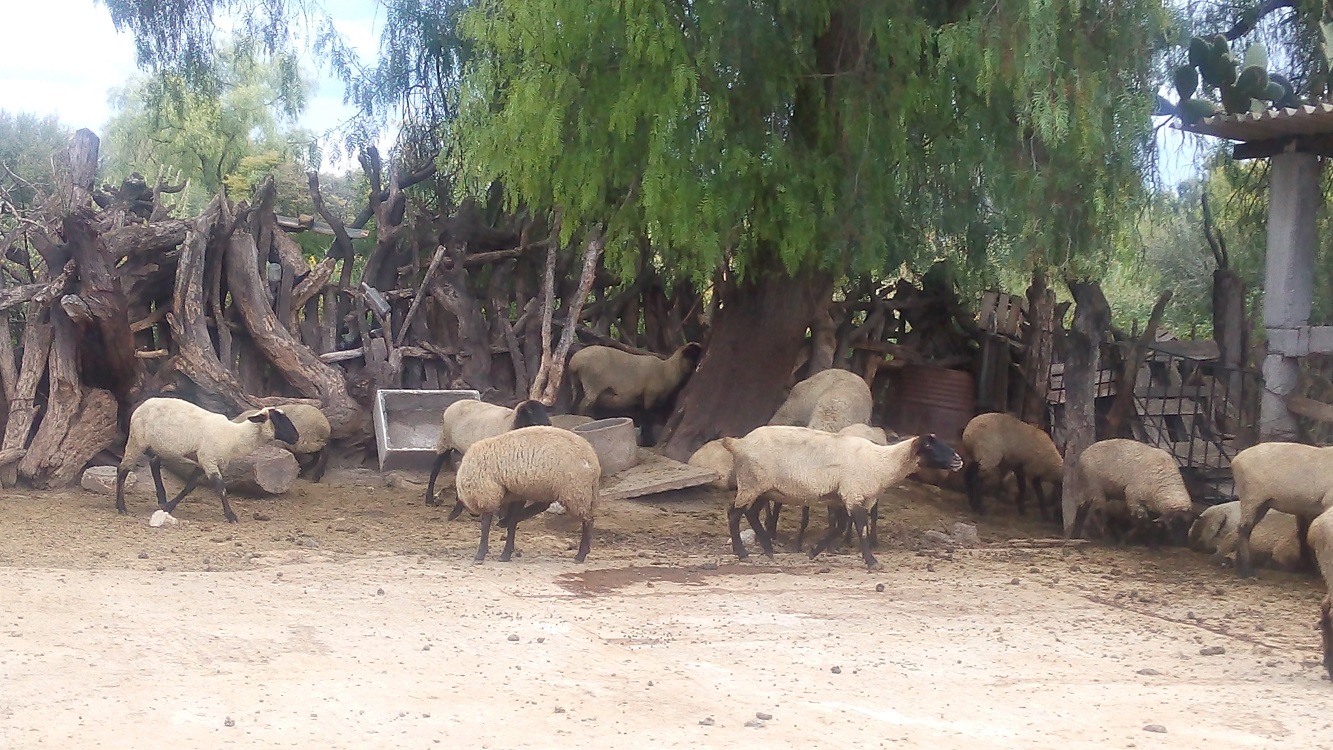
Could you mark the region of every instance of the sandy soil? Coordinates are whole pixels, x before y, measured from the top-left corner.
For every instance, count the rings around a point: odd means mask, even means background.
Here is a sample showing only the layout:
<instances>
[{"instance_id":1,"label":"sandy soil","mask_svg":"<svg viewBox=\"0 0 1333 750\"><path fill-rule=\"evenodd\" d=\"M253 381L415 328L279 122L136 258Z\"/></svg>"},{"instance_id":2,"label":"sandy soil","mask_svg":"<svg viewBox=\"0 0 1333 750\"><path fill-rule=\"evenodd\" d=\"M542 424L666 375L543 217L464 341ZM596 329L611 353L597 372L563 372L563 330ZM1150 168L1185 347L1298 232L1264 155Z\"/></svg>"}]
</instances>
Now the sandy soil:
<instances>
[{"instance_id":1,"label":"sandy soil","mask_svg":"<svg viewBox=\"0 0 1333 750\"><path fill-rule=\"evenodd\" d=\"M970 520L958 495L915 484L889 493L882 516L881 572L867 573L851 551L811 561L795 553L738 565L729 553L718 495L706 490L605 505L588 565L572 563L576 531L568 518L546 516L519 528L520 559L498 564L500 532L492 537L492 561L475 567L476 520L443 523L446 508L427 508L412 477L339 469L318 486L302 482L281 500L235 500L241 524L225 524L215 497L202 492L181 504L177 528L149 529L148 482L137 487L128 518L116 515L109 497L83 492L6 492L0 511L0 747L667 747L1200 748L1333 748L1333 689L1324 674L1313 624L1322 585L1314 578L1267 572L1249 582L1189 551L1075 547L1023 548L1009 540L1052 536L1055 529L997 510L980 525L981 546L950 551L929 544L921 532Z\"/></svg>"}]
</instances>

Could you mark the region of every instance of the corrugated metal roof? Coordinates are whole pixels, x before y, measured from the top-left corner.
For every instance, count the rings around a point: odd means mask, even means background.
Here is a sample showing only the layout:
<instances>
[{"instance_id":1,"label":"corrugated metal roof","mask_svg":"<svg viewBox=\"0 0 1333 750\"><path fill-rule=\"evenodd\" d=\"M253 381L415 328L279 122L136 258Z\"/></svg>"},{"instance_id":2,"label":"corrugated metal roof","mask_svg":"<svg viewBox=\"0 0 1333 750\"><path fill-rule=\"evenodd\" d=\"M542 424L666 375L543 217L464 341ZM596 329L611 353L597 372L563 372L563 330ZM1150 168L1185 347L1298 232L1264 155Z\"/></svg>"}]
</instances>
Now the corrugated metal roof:
<instances>
[{"instance_id":1,"label":"corrugated metal roof","mask_svg":"<svg viewBox=\"0 0 1333 750\"><path fill-rule=\"evenodd\" d=\"M1244 113L1235 115L1221 114L1203 119L1193 124L1175 124L1176 129L1243 142L1271 140L1288 136L1326 134L1333 133L1333 103L1321 103L1297 108L1269 109L1258 113Z\"/></svg>"}]
</instances>

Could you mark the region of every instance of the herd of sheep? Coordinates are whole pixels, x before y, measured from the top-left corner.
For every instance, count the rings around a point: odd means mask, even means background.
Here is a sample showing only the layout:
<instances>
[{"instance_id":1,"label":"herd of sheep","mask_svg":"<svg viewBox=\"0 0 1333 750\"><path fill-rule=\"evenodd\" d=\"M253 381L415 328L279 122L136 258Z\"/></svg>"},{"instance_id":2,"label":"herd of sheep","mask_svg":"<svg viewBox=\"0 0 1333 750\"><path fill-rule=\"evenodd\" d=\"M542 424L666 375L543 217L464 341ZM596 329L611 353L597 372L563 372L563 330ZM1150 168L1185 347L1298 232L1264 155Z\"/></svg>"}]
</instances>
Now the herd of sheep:
<instances>
[{"instance_id":1,"label":"herd of sheep","mask_svg":"<svg viewBox=\"0 0 1333 750\"><path fill-rule=\"evenodd\" d=\"M803 508L796 548L800 550L812 506L827 509L828 531L809 553L812 559L843 537L857 540L865 565L874 570L879 495L911 476L930 481L961 469L971 510L983 515L982 482L1015 478L1017 510L1023 514L1029 486L1043 520L1061 520L1063 457L1047 433L1006 414L982 414L969 421L957 450L932 434L901 438L869 424L874 399L862 377L834 368L797 383L768 423L741 437L724 437L703 445L689 462L718 474L713 485L736 493L726 510L732 548L739 560L747 557L739 525L744 516L763 551L772 559L778 515L784 505ZM1078 487L1071 533L1079 535L1094 516L1108 535L1117 526L1154 544L1163 538L1224 557L1233 555L1240 576L1253 576L1255 561L1286 568L1318 567L1331 593L1321 603L1320 622L1327 670L1333 675L1333 450L1292 443L1263 443L1240 452L1232 462L1236 500L1196 513L1174 458L1165 451L1132 440L1114 439L1096 442L1080 455L1072 475ZM475 401L459 401L444 410L427 492L426 504L438 505L435 486L440 470L458 454L451 521L466 510L481 517L481 537L474 561L486 559L491 525L497 520L507 533L501 561L513 555L517 525L558 503L582 523L577 562L589 555L602 466L592 445L576 432L552 426L546 404L527 400L511 408ZM219 495L227 521L237 522L226 495L221 468L263 445L276 441L301 458L313 456L311 478L317 482L327 463L328 422L317 408L295 405L254 410L231 419L178 399L150 398L131 415L127 447L117 472L116 507L125 514L124 477L148 453L159 507L170 514L204 477ZM643 443L651 446L653 421L669 411L700 356L699 344L687 344L666 360L593 345L570 358L569 377L576 414L633 417ZM161 477L162 462L195 466L180 494L168 501Z\"/></svg>"}]
</instances>

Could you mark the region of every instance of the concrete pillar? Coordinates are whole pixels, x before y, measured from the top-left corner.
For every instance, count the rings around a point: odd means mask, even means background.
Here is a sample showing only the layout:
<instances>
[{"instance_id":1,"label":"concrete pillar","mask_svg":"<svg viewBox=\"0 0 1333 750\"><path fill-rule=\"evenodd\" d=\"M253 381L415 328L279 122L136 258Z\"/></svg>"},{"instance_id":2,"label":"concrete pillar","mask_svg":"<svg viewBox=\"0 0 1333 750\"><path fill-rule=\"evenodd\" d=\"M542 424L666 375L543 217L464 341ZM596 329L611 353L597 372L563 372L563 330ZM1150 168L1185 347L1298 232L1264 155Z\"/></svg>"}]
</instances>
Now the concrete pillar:
<instances>
[{"instance_id":1,"label":"concrete pillar","mask_svg":"<svg viewBox=\"0 0 1333 750\"><path fill-rule=\"evenodd\" d=\"M1262 364L1264 387L1260 412L1260 440L1294 440L1297 425L1284 404L1284 398L1296 388L1299 371L1297 353L1297 330L1308 325L1312 301L1316 244L1316 214L1320 205L1319 162L1314 154L1290 152L1272 156L1264 292L1263 318L1268 341L1268 354Z\"/></svg>"}]
</instances>

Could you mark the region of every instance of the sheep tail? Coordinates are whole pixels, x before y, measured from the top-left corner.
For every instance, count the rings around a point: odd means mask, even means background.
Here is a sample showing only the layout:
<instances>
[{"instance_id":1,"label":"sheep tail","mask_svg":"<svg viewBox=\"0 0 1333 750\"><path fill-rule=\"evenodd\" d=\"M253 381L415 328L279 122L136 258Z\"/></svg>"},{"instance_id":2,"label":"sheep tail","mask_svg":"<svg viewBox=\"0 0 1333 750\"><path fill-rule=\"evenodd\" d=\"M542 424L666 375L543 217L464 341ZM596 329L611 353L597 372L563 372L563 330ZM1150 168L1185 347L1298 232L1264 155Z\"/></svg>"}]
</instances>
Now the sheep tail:
<instances>
[{"instance_id":1,"label":"sheep tail","mask_svg":"<svg viewBox=\"0 0 1333 750\"><path fill-rule=\"evenodd\" d=\"M730 453L735 454L735 445L738 441L738 439L733 437L725 437L720 440L720 445Z\"/></svg>"}]
</instances>

